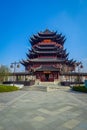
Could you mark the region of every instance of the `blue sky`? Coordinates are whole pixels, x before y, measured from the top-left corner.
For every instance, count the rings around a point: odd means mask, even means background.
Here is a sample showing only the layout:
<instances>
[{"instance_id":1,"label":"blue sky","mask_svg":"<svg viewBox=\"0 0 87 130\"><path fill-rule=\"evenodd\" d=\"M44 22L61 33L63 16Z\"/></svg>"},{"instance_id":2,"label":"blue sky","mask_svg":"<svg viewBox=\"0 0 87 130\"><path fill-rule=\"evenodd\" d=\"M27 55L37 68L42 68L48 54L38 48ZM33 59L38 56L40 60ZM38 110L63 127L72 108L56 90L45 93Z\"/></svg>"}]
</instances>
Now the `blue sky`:
<instances>
[{"instance_id":1,"label":"blue sky","mask_svg":"<svg viewBox=\"0 0 87 130\"><path fill-rule=\"evenodd\" d=\"M26 60L26 54L30 46L29 41L29 37L35 34L39 31L43 31L47 28L52 30L61 33L66 36L65 48L67 48L67 52L69 52L69 59L73 58L78 61L82 61L85 67L87 63L87 0L0 0L0 64L4 64L5 65L10 66L10 63L21 60L22 58Z\"/></svg>"}]
</instances>

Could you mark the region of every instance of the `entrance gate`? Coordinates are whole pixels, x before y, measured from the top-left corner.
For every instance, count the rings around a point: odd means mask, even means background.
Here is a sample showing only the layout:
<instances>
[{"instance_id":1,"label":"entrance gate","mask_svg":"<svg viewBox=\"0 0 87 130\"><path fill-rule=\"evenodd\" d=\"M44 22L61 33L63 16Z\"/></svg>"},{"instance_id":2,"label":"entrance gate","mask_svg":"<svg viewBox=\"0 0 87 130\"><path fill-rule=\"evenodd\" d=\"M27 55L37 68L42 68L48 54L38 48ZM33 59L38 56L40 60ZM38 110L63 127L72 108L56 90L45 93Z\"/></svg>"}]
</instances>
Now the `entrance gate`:
<instances>
[{"instance_id":1,"label":"entrance gate","mask_svg":"<svg viewBox=\"0 0 87 130\"><path fill-rule=\"evenodd\" d=\"M49 81L49 74L45 74L45 80L48 81Z\"/></svg>"}]
</instances>

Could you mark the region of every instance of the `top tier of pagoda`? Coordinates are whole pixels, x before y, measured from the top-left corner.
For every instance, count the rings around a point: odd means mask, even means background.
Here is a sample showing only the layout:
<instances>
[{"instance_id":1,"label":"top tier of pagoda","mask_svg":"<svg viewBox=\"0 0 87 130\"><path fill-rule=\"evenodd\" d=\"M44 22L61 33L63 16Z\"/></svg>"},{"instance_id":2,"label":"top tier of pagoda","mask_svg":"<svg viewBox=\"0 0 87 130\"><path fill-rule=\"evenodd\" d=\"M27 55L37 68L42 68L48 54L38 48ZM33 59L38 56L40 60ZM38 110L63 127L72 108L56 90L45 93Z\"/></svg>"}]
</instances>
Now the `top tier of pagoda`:
<instances>
[{"instance_id":1,"label":"top tier of pagoda","mask_svg":"<svg viewBox=\"0 0 87 130\"><path fill-rule=\"evenodd\" d=\"M64 38L66 37L61 34L63 33L57 34L57 32L51 32L51 31L47 29L43 32L39 32L37 35L33 35L30 39L30 41L31 45L35 45L37 43L41 42L45 39L46 41L47 39L49 43L49 39L52 41L57 43L63 46L64 43L66 39Z\"/></svg>"}]
</instances>

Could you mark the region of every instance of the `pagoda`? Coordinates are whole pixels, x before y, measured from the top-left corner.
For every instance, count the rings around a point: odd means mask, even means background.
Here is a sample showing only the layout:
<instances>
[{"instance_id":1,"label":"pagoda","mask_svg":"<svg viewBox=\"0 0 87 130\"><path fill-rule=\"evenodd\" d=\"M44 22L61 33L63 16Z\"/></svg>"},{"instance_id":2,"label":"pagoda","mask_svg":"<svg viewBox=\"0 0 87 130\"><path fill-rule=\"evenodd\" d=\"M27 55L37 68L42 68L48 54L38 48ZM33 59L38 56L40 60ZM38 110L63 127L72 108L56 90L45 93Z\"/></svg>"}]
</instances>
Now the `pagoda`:
<instances>
[{"instance_id":1,"label":"pagoda","mask_svg":"<svg viewBox=\"0 0 87 130\"><path fill-rule=\"evenodd\" d=\"M41 82L51 82L58 81L61 73L70 72L75 70L75 65L76 61L72 60L74 59L69 60L68 57L69 54L65 48L64 50L64 46L65 40L66 42L65 36L62 35L62 33L58 33L47 29L45 31L41 32L39 32L31 37L30 38L31 49L30 49L26 55L27 55L27 60L23 60L22 59L21 64L25 66L25 70L28 72L33 72L36 77L36 80L39 80Z\"/></svg>"}]
</instances>

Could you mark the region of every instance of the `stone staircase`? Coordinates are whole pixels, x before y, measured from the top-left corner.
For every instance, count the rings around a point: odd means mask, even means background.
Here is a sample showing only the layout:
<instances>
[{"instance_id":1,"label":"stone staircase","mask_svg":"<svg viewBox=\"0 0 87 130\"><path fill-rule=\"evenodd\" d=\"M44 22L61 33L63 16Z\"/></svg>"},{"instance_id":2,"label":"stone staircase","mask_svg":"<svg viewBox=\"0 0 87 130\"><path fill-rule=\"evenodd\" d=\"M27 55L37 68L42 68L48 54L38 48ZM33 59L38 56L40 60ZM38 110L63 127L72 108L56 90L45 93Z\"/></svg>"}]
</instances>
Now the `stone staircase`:
<instances>
[{"instance_id":1,"label":"stone staircase","mask_svg":"<svg viewBox=\"0 0 87 130\"><path fill-rule=\"evenodd\" d=\"M41 82L40 80L36 80L35 83L35 85L47 85L45 86L50 85L59 85L60 84L60 80L54 80L54 82Z\"/></svg>"},{"instance_id":2,"label":"stone staircase","mask_svg":"<svg viewBox=\"0 0 87 130\"><path fill-rule=\"evenodd\" d=\"M50 84L50 85L45 86L47 85L36 85L28 86L24 86L23 90L28 91L42 91L47 92L56 91L60 89L63 90L67 88L67 87L70 88L67 86L68 87L55 85Z\"/></svg>"},{"instance_id":3,"label":"stone staircase","mask_svg":"<svg viewBox=\"0 0 87 130\"><path fill-rule=\"evenodd\" d=\"M43 86L54 85L54 82L39 82L39 85Z\"/></svg>"},{"instance_id":4,"label":"stone staircase","mask_svg":"<svg viewBox=\"0 0 87 130\"><path fill-rule=\"evenodd\" d=\"M34 85L30 86L24 86L23 90L30 91L46 91L47 87L45 86L37 85Z\"/></svg>"}]
</instances>

